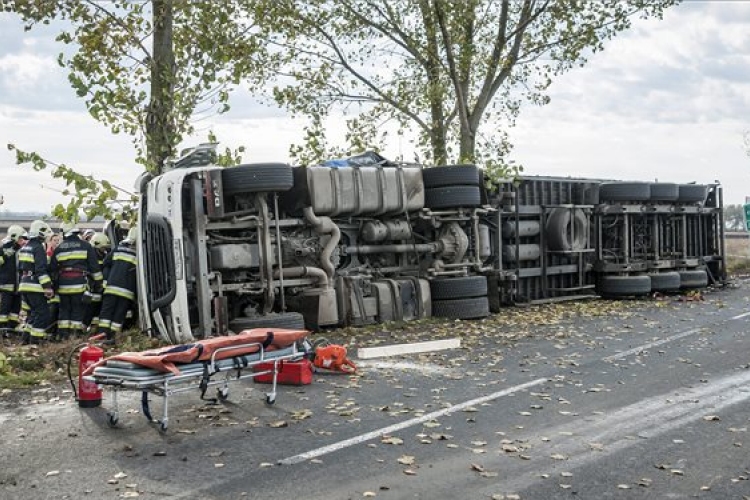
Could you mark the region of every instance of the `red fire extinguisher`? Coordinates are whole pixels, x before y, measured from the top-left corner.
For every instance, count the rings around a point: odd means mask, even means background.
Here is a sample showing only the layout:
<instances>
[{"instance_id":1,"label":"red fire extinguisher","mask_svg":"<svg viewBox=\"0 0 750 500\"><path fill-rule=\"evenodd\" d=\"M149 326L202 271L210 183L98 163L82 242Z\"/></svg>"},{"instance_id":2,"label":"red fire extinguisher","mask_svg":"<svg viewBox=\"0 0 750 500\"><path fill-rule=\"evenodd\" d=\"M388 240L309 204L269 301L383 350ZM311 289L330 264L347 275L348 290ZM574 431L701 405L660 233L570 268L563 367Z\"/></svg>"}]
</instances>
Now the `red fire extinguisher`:
<instances>
[{"instance_id":1,"label":"red fire extinguisher","mask_svg":"<svg viewBox=\"0 0 750 500\"><path fill-rule=\"evenodd\" d=\"M104 356L104 350L93 343L102 339L103 335L92 336L87 342L75 346L71 352L68 361L68 377L73 390L74 395L80 407L89 408L101 406L102 396L102 391L97 384L83 379L82 374L88 367L100 361ZM78 366L78 386L76 389L71 370L71 365L76 353L79 353Z\"/></svg>"}]
</instances>

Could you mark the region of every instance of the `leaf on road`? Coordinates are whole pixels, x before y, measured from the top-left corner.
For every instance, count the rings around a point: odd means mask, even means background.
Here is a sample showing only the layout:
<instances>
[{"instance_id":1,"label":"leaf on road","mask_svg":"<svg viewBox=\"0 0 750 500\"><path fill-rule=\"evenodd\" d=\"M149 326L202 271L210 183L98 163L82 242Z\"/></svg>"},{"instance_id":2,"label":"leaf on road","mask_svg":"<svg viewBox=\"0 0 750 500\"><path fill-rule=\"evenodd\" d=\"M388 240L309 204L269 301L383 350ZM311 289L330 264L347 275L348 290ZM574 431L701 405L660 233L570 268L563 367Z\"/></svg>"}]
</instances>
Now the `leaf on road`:
<instances>
[{"instance_id":1,"label":"leaf on road","mask_svg":"<svg viewBox=\"0 0 750 500\"><path fill-rule=\"evenodd\" d=\"M364 492L363 493L363 497L376 497L377 495L377 493L372 491L366 491Z\"/></svg>"},{"instance_id":2,"label":"leaf on road","mask_svg":"<svg viewBox=\"0 0 750 500\"><path fill-rule=\"evenodd\" d=\"M568 456L562 454L556 453L558 454L553 454L549 457L555 460L567 460L568 458Z\"/></svg>"},{"instance_id":3,"label":"leaf on road","mask_svg":"<svg viewBox=\"0 0 750 500\"><path fill-rule=\"evenodd\" d=\"M116 479L122 479L127 477L127 474L123 472L118 472L113 476L115 480Z\"/></svg>"},{"instance_id":4,"label":"leaf on road","mask_svg":"<svg viewBox=\"0 0 750 500\"><path fill-rule=\"evenodd\" d=\"M483 472L485 470L483 466L479 464L472 463L470 466L472 470L479 472Z\"/></svg>"},{"instance_id":5,"label":"leaf on road","mask_svg":"<svg viewBox=\"0 0 750 500\"><path fill-rule=\"evenodd\" d=\"M126 491L119 496L122 498L135 498L140 496L139 492L135 491Z\"/></svg>"},{"instance_id":6,"label":"leaf on road","mask_svg":"<svg viewBox=\"0 0 750 500\"><path fill-rule=\"evenodd\" d=\"M630 486L627 484L618 484L617 487L619 489L630 489Z\"/></svg>"},{"instance_id":7,"label":"leaf on road","mask_svg":"<svg viewBox=\"0 0 750 500\"><path fill-rule=\"evenodd\" d=\"M510 453L518 452L519 448L515 445L503 444L501 449L505 452Z\"/></svg>"},{"instance_id":8,"label":"leaf on road","mask_svg":"<svg viewBox=\"0 0 750 500\"><path fill-rule=\"evenodd\" d=\"M483 471L479 473L479 476L487 478L498 477L500 473L496 472L487 471Z\"/></svg>"},{"instance_id":9,"label":"leaf on road","mask_svg":"<svg viewBox=\"0 0 750 500\"><path fill-rule=\"evenodd\" d=\"M402 445L404 443L403 439L393 436L385 436L381 439L381 443L386 444L398 445Z\"/></svg>"},{"instance_id":10,"label":"leaf on road","mask_svg":"<svg viewBox=\"0 0 750 500\"><path fill-rule=\"evenodd\" d=\"M416 460L414 456L408 455L403 455L397 459L398 463L402 464L403 465L412 465L414 464Z\"/></svg>"},{"instance_id":11,"label":"leaf on road","mask_svg":"<svg viewBox=\"0 0 750 500\"><path fill-rule=\"evenodd\" d=\"M296 411L292 413L292 417L291 418L295 420L304 420L310 418L313 414L312 410L307 409L303 409L303 410Z\"/></svg>"},{"instance_id":12,"label":"leaf on road","mask_svg":"<svg viewBox=\"0 0 750 500\"><path fill-rule=\"evenodd\" d=\"M287 422L282 420L283 421L277 421L269 423L269 427L274 428L281 428L288 427L288 423Z\"/></svg>"},{"instance_id":13,"label":"leaf on road","mask_svg":"<svg viewBox=\"0 0 750 500\"><path fill-rule=\"evenodd\" d=\"M703 417L704 422L705 421L720 421L720 417L716 415L707 415Z\"/></svg>"},{"instance_id":14,"label":"leaf on road","mask_svg":"<svg viewBox=\"0 0 750 500\"><path fill-rule=\"evenodd\" d=\"M408 475L412 476L417 475L417 472L415 470L411 469L406 469L402 472L406 475Z\"/></svg>"},{"instance_id":15,"label":"leaf on road","mask_svg":"<svg viewBox=\"0 0 750 500\"><path fill-rule=\"evenodd\" d=\"M652 484L652 480L649 478L641 478L638 482L637 484L640 486L644 487L648 487Z\"/></svg>"},{"instance_id":16,"label":"leaf on road","mask_svg":"<svg viewBox=\"0 0 750 500\"><path fill-rule=\"evenodd\" d=\"M562 483L558 485L563 489L568 489L572 488L572 485L568 484L562 484Z\"/></svg>"},{"instance_id":17,"label":"leaf on road","mask_svg":"<svg viewBox=\"0 0 750 500\"><path fill-rule=\"evenodd\" d=\"M562 472L559 474L563 477L572 477L573 475L573 473L569 472Z\"/></svg>"},{"instance_id":18,"label":"leaf on road","mask_svg":"<svg viewBox=\"0 0 750 500\"><path fill-rule=\"evenodd\" d=\"M60 471L58 470L54 470L46 473L46 477L51 477L56 476L60 474Z\"/></svg>"},{"instance_id":19,"label":"leaf on road","mask_svg":"<svg viewBox=\"0 0 750 500\"><path fill-rule=\"evenodd\" d=\"M684 471L683 471L679 469L672 469L670 472L675 475L682 476L684 475Z\"/></svg>"}]
</instances>

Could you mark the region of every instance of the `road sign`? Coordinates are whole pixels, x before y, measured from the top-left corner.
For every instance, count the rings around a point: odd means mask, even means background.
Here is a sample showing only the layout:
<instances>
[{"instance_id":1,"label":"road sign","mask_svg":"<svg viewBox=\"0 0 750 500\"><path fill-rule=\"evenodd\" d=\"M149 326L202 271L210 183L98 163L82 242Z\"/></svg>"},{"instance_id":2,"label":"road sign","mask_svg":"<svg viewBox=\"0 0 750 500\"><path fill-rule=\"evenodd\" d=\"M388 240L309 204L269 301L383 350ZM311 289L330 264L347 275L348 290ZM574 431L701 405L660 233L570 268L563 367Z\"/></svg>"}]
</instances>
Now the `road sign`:
<instances>
[{"instance_id":1,"label":"road sign","mask_svg":"<svg viewBox=\"0 0 750 500\"><path fill-rule=\"evenodd\" d=\"M747 231L750 231L750 204L744 204L743 207L744 214L745 220L745 226Z\"/></svg>"}]
</instances>

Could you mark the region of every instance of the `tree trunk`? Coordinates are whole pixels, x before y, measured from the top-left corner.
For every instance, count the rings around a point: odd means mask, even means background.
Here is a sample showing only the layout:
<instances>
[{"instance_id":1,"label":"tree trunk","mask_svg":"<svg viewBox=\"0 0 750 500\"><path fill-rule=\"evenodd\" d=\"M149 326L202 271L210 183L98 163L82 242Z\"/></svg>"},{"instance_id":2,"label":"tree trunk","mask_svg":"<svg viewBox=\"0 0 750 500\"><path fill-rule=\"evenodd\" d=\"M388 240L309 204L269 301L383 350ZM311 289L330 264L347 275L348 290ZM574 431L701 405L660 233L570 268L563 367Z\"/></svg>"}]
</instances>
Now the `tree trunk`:
<instances>
[{"instance_id":1,"label":"tree trunk","mask_svg":"<svg viewBox=\"0 0 750 500\"><path fill-rule=\"evenodd\" d=\"M460 133L460 149L459 162L464 163L475 163L476 134L475 131L462 126Z\"/></svg>"},{"instance_id":2,"label":"tree trunk","mask_svg":"<svg viewBox=\"0 0 750 500\"><path fill-rule=\"evenodd\" d=\"M175 144L174 109L174 92L175 70L173 43L173 0L152 0L153 14L153 46L151 66L151 92L146 119L146 138L148 165L149 170L156 173L162 173L166 159L172 155Z\"/></svg>"}]
</instances>

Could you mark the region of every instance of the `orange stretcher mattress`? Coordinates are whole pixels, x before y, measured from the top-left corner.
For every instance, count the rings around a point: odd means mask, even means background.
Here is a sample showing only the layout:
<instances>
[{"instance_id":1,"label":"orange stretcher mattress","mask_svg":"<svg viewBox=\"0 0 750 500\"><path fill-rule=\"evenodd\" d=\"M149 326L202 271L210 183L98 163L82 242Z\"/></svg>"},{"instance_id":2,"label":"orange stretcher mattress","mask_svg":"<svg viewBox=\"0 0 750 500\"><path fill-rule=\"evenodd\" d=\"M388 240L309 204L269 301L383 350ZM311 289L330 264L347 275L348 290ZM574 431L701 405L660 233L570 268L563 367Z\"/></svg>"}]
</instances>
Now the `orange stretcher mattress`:
<instances>
[{"instance_id":1,"label":"orange stretcher mattress","mask_svg":"<svg viewBox=\"0 0 750 500\"><path fill-rule=\"evenodd\" d=\"M240 346L236 349L228 349L217 354L215 360L224 359L257 352L262 348L266 351L271 351L291 346L297 341L304 339L310 333L305 330L297 330L258 328L243 331L236 335L215 337L186 344L162 347L141 352L125 352L106 358L84 370L83 376L91 375L96 367L106 365L107 361L114 360L125 361L166 373L170 372L176 375L181 373L177 365L210 360L213 354L217 349L235 346Z\"/></svg>"}]
</instances>

